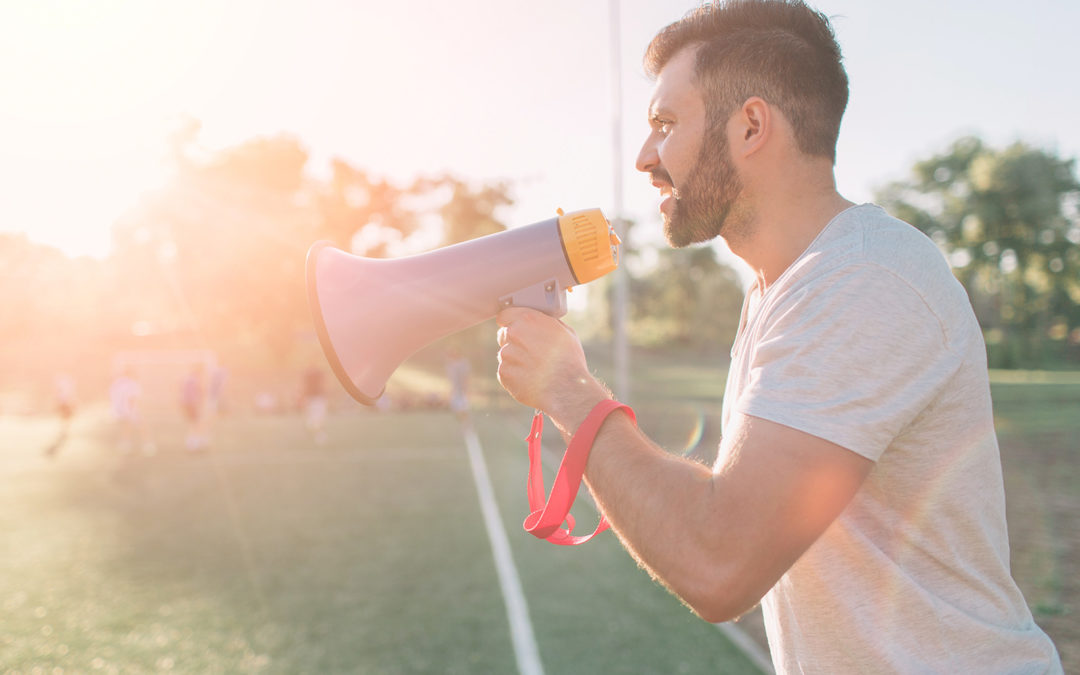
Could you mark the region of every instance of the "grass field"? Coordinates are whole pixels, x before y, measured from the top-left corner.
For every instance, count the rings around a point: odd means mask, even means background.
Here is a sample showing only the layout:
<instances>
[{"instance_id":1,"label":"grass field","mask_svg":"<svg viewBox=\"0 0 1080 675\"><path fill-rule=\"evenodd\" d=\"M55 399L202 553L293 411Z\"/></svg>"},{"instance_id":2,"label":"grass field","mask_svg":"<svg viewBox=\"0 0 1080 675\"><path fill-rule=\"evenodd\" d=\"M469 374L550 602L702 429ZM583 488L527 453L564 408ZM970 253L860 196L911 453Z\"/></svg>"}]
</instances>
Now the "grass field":
<instances>
[{"instance_id":1,"label":"grass field","mask_svg":"<svg viewBox=\"0 0 1080 675\"><path fill-rule=\"evenodd\" d=\"M1066 672L1080 672L1080 373L1020 373L1013 371L992 372L992 386L999 440L1006 484L1007 508L1013 573L1021 587L1037 621L1050 635L1058 646Z\"/></svg>"},{"instance_id":2,"label":"grass field","mask_svg":"<svg viewBox=\"0 0 1080 675\"><path fill-rule=\"evenodd\" d=\"M54 420L26 418L0 420L2 489L0 495L0 604L0 672L512 673L516 670L505 610L459 427L450 413L340 414L330 419L330 443L318 448L307 439L299 418L236 415L219 421L214 452L196 457L183 455L179 421L167 417L155 423L158 452L152 456L116 457L104 411L82 413L60 455L49 461L40 454L55 432ZM756 672L714 627L697 620L634 566L610 535L576 550L553 547L523 533L526 411L510 408L477 416L477 426L530 611L543 664L548 673Z\"/></svg>"},{"instance_id":3,"label":"grass field","mask_svg":"<svg viewBox=\"0 0 1080 675\"><path fill-rule=\"evenodd\" d=\"M123 673L515 673L516 665L505 609L460 429L449 412L377 413L347 409L330 418L328 445L314 446L296 415L261 417L239 411L218 421L214 451L198 457L183 454L180 421L168 410L153 421L158 450L153 456L117 456L104 409L82 410L60 455L50 460L41 455L57 430L53 419L0 416L0 673L108 672ZM548 673L752 673L758 671L716 628L697 619L635 566L610 534L572 550L539 542L522 532L526 462L523 440L530 412L491 397L491 405L475 412L477 429L526 598L543 666ZM1014 569L1037 618L1057 642L1068 670L1080 668L1078 612L1080 480L1080 382L1010 374L996 377L994 387L1007 486ZM723 370L643 354L634 397L642 427L675 452L707 457L715 446ZM591 528L595 514L579 502L580 529Z\"/></svg>"}]
</instances>

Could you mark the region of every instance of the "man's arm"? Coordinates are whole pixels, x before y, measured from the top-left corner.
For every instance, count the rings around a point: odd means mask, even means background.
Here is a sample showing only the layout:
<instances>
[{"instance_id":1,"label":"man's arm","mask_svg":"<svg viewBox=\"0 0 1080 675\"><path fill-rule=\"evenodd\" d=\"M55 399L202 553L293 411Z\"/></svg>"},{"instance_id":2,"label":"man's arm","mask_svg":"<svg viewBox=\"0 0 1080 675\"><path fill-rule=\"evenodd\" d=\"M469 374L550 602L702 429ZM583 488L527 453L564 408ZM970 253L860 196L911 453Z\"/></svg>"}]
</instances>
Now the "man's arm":
<instances>
[{"instance_id":1,"label":"man's arm","mask_svg":"<svg viewBox=\"0 0 1080 675\"><path fill-rule=\"evenodd\" d=\"M706 621L728 621L751 609L844 509L873 465L871 461L822 439L758 418L736 415L734 426L721 445L719 461L713 469L663 452L650 443L624 416L609 421L595 442L586 470L586 479L605 515L633 555Z\"/></svg>"},{"instance_id":2,"label":"man's arm","mask_svg":"<svg viewBox=\"0 0 1080 675\"><path fill-rule=\"evenodd\" d=\"M872 461L820 438L766 420L736 414L720 448L720 459L712 469L662 451L638 430L625 415L615 413L606 421L595 441L586 469L586 480L607 519L630 552L657 578L707 621L725 621L736 617L753 607L795 561L818 538L846 506L873 466ZM596 403L609 395L589 373L579 341L563 323L531 310L507 310L500 314L500 382L518 401L546 412L565 435L573 433Z\"/></svg>"}]
</instances>

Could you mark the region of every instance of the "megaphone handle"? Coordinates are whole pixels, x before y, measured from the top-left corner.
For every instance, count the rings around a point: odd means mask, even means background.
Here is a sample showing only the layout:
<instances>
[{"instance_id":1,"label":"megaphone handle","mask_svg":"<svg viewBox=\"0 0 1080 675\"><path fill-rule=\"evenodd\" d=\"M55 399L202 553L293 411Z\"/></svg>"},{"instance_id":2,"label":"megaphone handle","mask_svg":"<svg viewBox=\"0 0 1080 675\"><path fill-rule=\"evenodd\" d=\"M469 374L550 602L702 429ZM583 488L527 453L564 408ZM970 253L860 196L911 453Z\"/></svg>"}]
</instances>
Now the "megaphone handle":
<instances>
[{"instance_id":1,"label":"megaphone handle","mask_svg":"<svg viewBox=\"0 0 1080 675\"><path fill-rule=\"evenodd\" d=\"M617 401L608 399L596 405L572 437L554 480L550 496L546 501L541 459L541 444L543 425L543 412L536 411L527 440L528 444L530 465L527 483L527 495L531 511L523 524L524 529L535 536L557 545L579 545L591 539L610 526L602 515L594 532L585 536L571 535L575 522L569 511L578 492L587 460L596 436L608 415L618 409L624 409L636 424L636 417L630 407Z\"/></svg>"},{"instance_id":2,"label":"megaphone handle","mask_svg":"<svg viewBox=\"0 0 1080 675\"><path fill-rule=\"evenodd\" d=\"M512 306L533 308L546 313L556 318L564 316L567 312L566 289L561 287L557 280L551 279L517 291L499 299L500 309Z\"/></svg>"}]
</instances>

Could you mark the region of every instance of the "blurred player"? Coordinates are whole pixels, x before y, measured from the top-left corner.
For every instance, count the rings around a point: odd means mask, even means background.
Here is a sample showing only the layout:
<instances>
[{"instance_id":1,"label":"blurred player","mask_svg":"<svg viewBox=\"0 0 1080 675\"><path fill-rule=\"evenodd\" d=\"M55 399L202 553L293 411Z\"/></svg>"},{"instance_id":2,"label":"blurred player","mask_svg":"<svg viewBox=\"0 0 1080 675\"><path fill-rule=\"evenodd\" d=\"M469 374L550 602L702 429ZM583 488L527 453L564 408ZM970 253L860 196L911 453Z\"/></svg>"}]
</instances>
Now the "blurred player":
<instances>
[{"instance_id":1,"label":"blurred player","mask_svg":"<svg viewBox=\"0 0 1080 675\"><path fill-rule=\"evenodd\" d=\"M302 390L301 395L306 427L318 446L324 444L327 440L327 435L324 430L324 426L328 408L323 381L323 371L316 366L312 366L304 372L302 380Z\"/></svg>"},{"instance_id":2,"label":"blurred player","mask_svg":"<svg viewBox=\"0 0 1080 675\"><path fill-rule=\"evenodd\" d=\"M182 384L181 391L181 405L188 427L185 443L185 447L188 452L200 452L205 450L208 446L206 389L204 381L204 369L201 363L192 367Z\"/></svg>"},{"instance_id":3,"label":"blurred player","mask_svg":"<svg viewBox=\"0 0 1080 675\"><path fill-rule=\"evenodd\" d=\"M117 430L117 446L121 454L130 454L140 444L145 455L152 455L156 449L153 443L146 438L139 407L142 392L141 387L134 378L131 367L125 367L113 382L110 388L110 399Z\"/></svg>"},{"instance_id":4,"label":"blurred player","mask_svg":"<svg viewBox=\"0 0 1080 675\"><path fill-rule=\"evenodd\" d=\"M457 347L448 348L445 368L451 389L449 404L450 408L462 423L467 421L469 416L469 403L467 391L471 368L469 361Z\"/></svg>"},{"instance_id":5,"label":"blurred player","mask_svg":"<svg viewBox=\"0 0 1080 675\"><path fill-rule=\"evenodd\" d=\"M45 450L45 456L52 457L56 455L66 440L70 429L71 421L74 415L76 402L75 389L75 382L73 378L65 373L60 373L54 381L58 416L60 421L60 429L57 437Z\"/></svg>"}]
</instances>

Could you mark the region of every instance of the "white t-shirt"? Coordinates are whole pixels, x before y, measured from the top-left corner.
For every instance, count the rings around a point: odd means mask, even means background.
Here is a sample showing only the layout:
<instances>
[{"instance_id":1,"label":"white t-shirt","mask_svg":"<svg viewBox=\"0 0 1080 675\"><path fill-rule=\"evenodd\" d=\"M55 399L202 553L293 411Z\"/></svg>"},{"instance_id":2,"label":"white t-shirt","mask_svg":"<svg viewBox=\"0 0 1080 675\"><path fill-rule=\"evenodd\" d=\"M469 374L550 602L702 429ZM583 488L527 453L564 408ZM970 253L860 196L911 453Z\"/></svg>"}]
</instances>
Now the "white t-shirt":
<instances>
[{"instance_id":1,"label":"white t-shirt","mask_svg":"<svg viewBox=\"0 0 1080 675\"><path fill-rule=\"evenodd\" d=\"M968 299L935 245L917 230L873 205L860 205L840 213L762 296L755 287L747 295L725 392L723 418L726 427L733 412L769 420L830 441L877 463L847 508L781 578L762 601L772 659L781 673L1060 673L1062 668L1053 644L1035 622L1010 573L1001 464L993 422L984 343Z\"/></svg>"}]
</instances>

